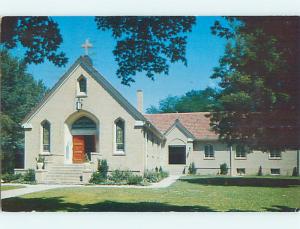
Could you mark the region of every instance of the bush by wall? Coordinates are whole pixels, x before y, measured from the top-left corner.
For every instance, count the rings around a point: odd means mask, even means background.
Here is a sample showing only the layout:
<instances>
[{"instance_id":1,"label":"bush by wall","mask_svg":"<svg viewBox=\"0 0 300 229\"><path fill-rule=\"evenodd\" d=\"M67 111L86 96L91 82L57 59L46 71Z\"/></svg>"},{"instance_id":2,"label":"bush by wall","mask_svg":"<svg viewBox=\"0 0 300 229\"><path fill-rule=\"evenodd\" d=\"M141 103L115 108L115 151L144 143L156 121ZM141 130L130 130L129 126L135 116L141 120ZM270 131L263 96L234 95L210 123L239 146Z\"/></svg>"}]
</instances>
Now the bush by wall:
<instances>
[{"instance_id":1,"label":"bush by wall","mask_svg":"<svg viewBox=\"0 0 300 229\"><path fill-rule=\"evenodd\" d=\"M262 170L262 166L260 166L258 172L259 173L256 175L261 176L263 175Z\"/></svg>"},{"instance_id":2,"label":"bush by wall","mask_svg":"<svg viewBox=\"0 0 300 229\"><path fill-rule=\"evenodd\" d=\"M1 175L1 179L5 182L10 183L8 182L17 183L28 183L30 184L35 183L35 170L33 169L28 169L24 175L20 174L5 174Z\"/></svg>"},{"instance_id":3,"label":"bush by wall","mask_svg":"<svg viewBox=\"0 0 300 229\"><path fill-rule=\"evenodd\" d=\"M190 174L196 174L196 170L195 163L193 162L189 165L188 172Z\"/></svg>"},{"instance_id":4,"label":"bush by wall","mask_svg":"<svg viewBox=\"0 0 300 229\"><path fill-rule=\"evenodd\" d=\"M228 167L226 163L224 163L220 165L220 174L223 175L227 175L228 171Z\"/></svg>"},{"instance_id":5,"label":"bush by wall","mask_svg":"<svg viewBox=\"0 0 300 229\"><path fill-rule=\"evenodd\" d=\"M293 169L292 176L298 176L298 172L297 167L294 167Z\"/></svg>"}]
</instances>

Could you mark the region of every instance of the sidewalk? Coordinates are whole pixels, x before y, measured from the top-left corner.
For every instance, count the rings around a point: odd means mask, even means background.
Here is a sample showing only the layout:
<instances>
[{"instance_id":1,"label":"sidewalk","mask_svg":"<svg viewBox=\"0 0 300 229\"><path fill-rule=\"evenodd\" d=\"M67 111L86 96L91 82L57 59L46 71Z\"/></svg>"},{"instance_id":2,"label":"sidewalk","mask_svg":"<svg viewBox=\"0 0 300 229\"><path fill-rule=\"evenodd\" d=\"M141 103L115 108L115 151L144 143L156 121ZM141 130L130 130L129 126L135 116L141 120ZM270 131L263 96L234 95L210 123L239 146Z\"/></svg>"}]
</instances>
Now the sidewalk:
<instances>
[{"instance_id":1,"label":"sidewalk","mask_svg":"<svg viewBox=\"0 0 300 229\"><path fill-rule=\"evenodd\" d=\"M157 183L154 183L148 186L123 185L87 185L89 186L81 185L53 185L39 184L35 185L23 184L1 184L1 186L14 185L18 185L27 186L24 188L16 189L4 191L1 191L1 199L3 199L20 196L31 193L43 191L52 189L61 188L83 187L88 188L138 188L142 189L155 188L165 188L169 186L175 182L181 176L177 175L172 175L168 177Z\"/></svg>"}]
</instances>

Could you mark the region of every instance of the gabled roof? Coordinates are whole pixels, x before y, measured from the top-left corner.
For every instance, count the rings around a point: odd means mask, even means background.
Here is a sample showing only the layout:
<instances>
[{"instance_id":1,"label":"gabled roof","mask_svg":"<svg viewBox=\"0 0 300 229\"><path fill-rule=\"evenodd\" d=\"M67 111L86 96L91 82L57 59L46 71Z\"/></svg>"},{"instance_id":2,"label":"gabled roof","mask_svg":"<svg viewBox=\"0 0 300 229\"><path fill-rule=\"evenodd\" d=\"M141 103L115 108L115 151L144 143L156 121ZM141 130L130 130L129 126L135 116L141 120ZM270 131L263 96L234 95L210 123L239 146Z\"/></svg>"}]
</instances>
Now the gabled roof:
<instances>
[{"instance_id":1,"label":"gabled roof","mask_svg":"<svg viewBox=\"0 0 300 229\"><path fill-rule=\"evenodd\" d=\"M23 119L22 124L28 122L41 107L55 92L58 87L64 82L76 67L80 65L83 69L87 72L116 100L127 112L133 116L136 120L147 121L145 117L133 106L106 80L92 65L92 63L89 57L87 56L80 56L75 62L68 70L59 80L47 94L37 105L27 116Z\"/></svg>"},{"instance_id":2,"label":"gabled roof","mask_svg":"<svg viewBox=\"0 0 300 229\"><path fill-rule=\"evenodd\" d=\"M210 125L210 119L206 116L210 112L194 112L190 113L173 113L151 114L145 114L144 116L155 126L163 133L166 133L175 123L178 119L181 125L189 132L193 135L195 139L200 140L211 140L218 139L218 135L213 131L211 130Z\"/></svg>"},{"instance_id":3,"label":"gabled roof","mask_svg":"<svg viewBox=\"0 0 300 229\"><path fill-rule=\"evenodd\" d=\"M179 120L180 119L176 119L174 123L167 129L169 130L166 130L164 134L167 135L168 135L169 132L175 127L177 127L186 137L190 138L195 139L194 135L186 128L182 124Z\"/></svg>"}]
</instances>

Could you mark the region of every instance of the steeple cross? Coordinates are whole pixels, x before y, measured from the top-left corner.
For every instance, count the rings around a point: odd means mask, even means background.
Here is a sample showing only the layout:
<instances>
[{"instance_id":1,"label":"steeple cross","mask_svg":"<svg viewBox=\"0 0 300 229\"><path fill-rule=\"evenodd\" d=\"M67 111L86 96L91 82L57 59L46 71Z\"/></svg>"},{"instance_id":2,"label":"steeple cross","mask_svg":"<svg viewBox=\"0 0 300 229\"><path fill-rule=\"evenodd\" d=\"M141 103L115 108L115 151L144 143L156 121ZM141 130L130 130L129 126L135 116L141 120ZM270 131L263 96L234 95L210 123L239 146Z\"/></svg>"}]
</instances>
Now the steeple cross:
<instances>
[{"instance_id":1,"label":"steeple cross","mask_svg":"<svg viewBox=\"0 0 300 229\"><path fill-rule=\"evenodd\" d=\"M89 42L89 38L88 40L87 38L84 44L83 43L81 47L85 49L85 55L88 55L88 49L93 47L93 45Z\"/></svg>"}]
</instances>

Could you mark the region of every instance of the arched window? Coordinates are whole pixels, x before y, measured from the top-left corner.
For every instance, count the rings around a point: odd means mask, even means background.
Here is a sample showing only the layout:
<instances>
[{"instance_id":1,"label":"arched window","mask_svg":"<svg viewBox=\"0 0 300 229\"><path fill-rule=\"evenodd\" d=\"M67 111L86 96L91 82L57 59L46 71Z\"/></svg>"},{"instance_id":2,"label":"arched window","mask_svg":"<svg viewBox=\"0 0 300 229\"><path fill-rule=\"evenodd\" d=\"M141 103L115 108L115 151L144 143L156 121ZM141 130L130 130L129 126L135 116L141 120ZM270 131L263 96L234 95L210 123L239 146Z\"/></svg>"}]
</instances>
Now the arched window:
<instances>
[{"instance_id":1,"label":"arched window","mask_svg":"<svg viewBox=\"0 0 300 229\"><path fill-rule=\"evenodd\" d=\"M75 121L72 125L72 130L85 129L97 130L96 129L96 123L94 121L87 117L83 116L81 117Z\"/></svg>"},{"instance_id":2,"label":"arched window","mask_svg":"<svg viewBox=\"0 0 300 229\"><path fill-rule=\"evenodd\" d=\"M115 133L116 147L116 151L123 151L124 153L125 145L125 124L123 120L119 119L115 122Z\"/></svg>"},{"instance_id":3,"label":"arched window","mask_svg":"<svg viewBox=\"0 0 300 229\"><path fill-rule=\"evenodd\" d=\"M78 80L78 85L80 94L81 93L87 93L87 81L85 77L81 76Z\"/></svg>"},{"instance_id":4,"label":"arched window","mask_svg":"<svg viewBox=\"0 0 300 229\"><path fill-rule=\"evenodd\" d=\"M43 152L50 152L50 123L48 121L44 121L42 124L42 128L43 140Z\"/></svg>"},{"instance_id":5,"label":"arched window","mask_svg":"<svg viewBox=\"0 0 300 229\"><path fill-rule=\"evenodd\" d=\"M204 148L205 154L205 158L214 158L214 152L213 145L209 144L207 146L206 144Z\"/></svg>"}]
</instances>

